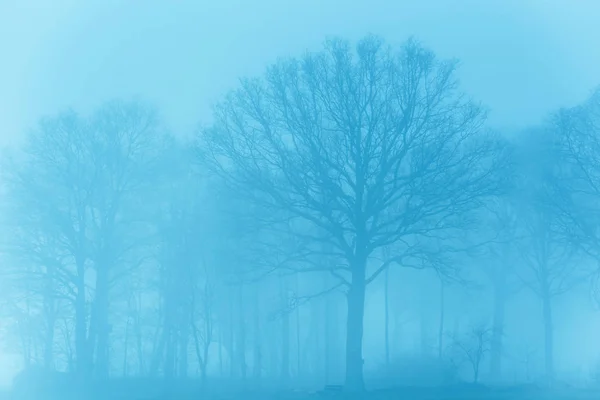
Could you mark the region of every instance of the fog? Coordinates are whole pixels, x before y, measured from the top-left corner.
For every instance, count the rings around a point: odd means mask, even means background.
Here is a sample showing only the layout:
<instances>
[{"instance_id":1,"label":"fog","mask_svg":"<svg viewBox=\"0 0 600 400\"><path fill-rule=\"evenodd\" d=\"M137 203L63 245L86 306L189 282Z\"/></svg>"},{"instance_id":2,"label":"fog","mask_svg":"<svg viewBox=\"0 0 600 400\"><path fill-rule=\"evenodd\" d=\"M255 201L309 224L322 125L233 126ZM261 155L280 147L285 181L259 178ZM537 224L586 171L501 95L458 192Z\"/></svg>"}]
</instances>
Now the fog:
<instances>
[{"instance_id":1,"label":"fog","mask_svg":"<svg viewBox=\"0 0 600 400\"><path fill-rule=\"evenodd\" d=\"M137 95L156 103L176 132L191 132L197 123L210 118L210 107L243 76L258 75L279 57L299 55L307 49L317 50L328 35L339 35L353 41L368 33L374 33L397 45L413 34L442 57L458 57L462 64L459 72L463 89L491 108L490 120L499 125L518 126L536 123L548 112L560 106L571 105L583 100L598 82L596 66L600 60L596 22L600 14L600 8L594 0L569 1L565 0L504 0L447 2L442 0L429 0L409 2L378 1L232 1L124 2L120 1L86 2L60 0L56 1L5 1L0 4L0 44L3 53L1 69L3 141L19 135L39 117L73 106L88 109L110 98Z\"/></svg>"},{"instance_id":2,"label":"fog","mask_svg":"<svg viewBox=\"0 0 600 400\"><path fill-rule=\"evenodd\" d=\"M102 398L184 398L188 396L307 396L320 390L387 396L385 390L435 390L463 398L487 398L503 389L508 399L581 390L593 397L600 388L600 286L597 282L600 253L600 72L600 4L592 0L328 1L6 1L0 2L0 290L0 383L19 398L75 397L94 393Z\"/></svg>"}]
</instances>

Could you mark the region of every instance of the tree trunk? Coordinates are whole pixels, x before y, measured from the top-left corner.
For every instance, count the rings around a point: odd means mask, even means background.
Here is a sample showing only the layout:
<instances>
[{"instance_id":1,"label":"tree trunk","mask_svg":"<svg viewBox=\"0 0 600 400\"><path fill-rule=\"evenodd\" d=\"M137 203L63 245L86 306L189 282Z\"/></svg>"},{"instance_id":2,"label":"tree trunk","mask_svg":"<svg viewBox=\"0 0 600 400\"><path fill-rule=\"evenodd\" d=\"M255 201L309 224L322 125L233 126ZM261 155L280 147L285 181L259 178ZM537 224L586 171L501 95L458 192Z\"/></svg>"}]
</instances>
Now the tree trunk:
<instances>
[{"instance_id":1,"label":"tree trunk","mask_svg":"<svg viewBox=\"0 0 600 400\"><path fill-rule=\"evenodd\" d=\"M206 338L201 347L201 345L197 327L196 327L194 322L192 322L192 334L194 342L194 347L198 364L200 368L202 384L204 385L206 382L207 373L206 368L207 370L208 356L208 352L209 344L207 345L208 340Z\"/></svg>"},{"instance_id":2,"label":"tree trunk","mask_svg":"<svg viewBox=\"0 0 600 400\"><path fill-rule=\"evenodd\" d=\"M322 298L316 299L312 299L309 304L310 315L309 326L309 334L306 345L307 351L304 352L306 363L310 365L309 369L313 378L320 376L324 376L323 364L321 362L324 352L321 345L323 339L320 328L321 324L321 311L326 300L325 296Z\"/></svg>"},{"instance_id":3,"label":"tree trunk","mask_svg":"<svg viewBox=\"0 0 600 400\"><path fill-rule=\"evenodd\" d=\"M56 319L56 308L54 282L55 282L55 274L53 266L48 266L44 278L44 284L43 305L45 325L44 350L44 366L46 370L54 370L54 342Z\"/></svg>"},{"instance_id":4,"label":"tree trunk","mask_svg":"<svg viewBox=\"0 0 600 400\"><path fill-rule=\"evenodd\" d=\"M144 352L143 339L140 311L141 306L136 309L135 323L134 330L135 328L136 350L138 362L138 369L140 376L144 375L146 373Z\"/></svg>"},{"instance_id":5,"label":"tree trunk","mask_svg":"<svg viewBox=\"0 0 600 400\"><path fill-rule=\"evenodd\" d=\"M203 361L204 363L202 373L202 382L204 386L206 384L207 374L207 368L209 360L208 361L210 346L213 341L213 327L212 314L208 312L208 304L205 307L205 313L206 315L204 323L205 331L205 338L203 352Z\"/></svg>"},{"instance_id":6,"label":"tree trunk","mask_svg":"<svg viewBox=\"0 0 600 400\"><path fill-rule=\"evenodd\" d=\"M87 329L88 314L86 304L86 292L85 288L84 275L82 274L78 276L75 312L75 346L76 368L78 373L85 376L89 375L91 371L91 355L90 346L88 346Z\"/></svg>"},{"instance_id":7,"label":"tree trunk","mask_svg":"<svg viewBox=\"0 0 600 400\"><path fill-rule=\"evenodd\" d=\"M44 349L44 366L46 370L54 370L54 347L55 325L55 320L53 316L46 321L46 327Z\"/></svg>"},{"instance_id":8,"label":"tree trunk","mask_svg":"<svg viewBox=\"0 0 600 400\"><path fill-rule=\"evenodd\" d=\"M74 352L70 327L67 320L63 318L63 324L60 326L63 339L63 344L66 352L67 372L72 373L76 373L75 357Z\"/></svg>"},{"instance_id":9,"label":"tree trunk","mask_svg":"<svg viewBox=\"0 0 600 400\"><path fill-rule=\"evenodd\" d=\"M176 339L174 334L174 330L170 325L165 328L165 335L166 339L165 346L165 354L163 367L164 375L167 381L171 381L175 375L176 346L177 344Z\"/></svg>"},{"instance_id":10,"label":"tree trunk","mask_svg":"<svg viewBox=\"0 0 600 400\"><path fill-rule=\"evenodd\" d=\"M440 278L440 311L439 320L438 343L438 358L441 359L443 358L443 353L444 347L443 339L445 326L445 284L444 280Z\"/></svg>"},{"instance_id":11,"label":"tree trunk","mask_svg":"<svg viewBox=\"0 0 600 400\"><path fill-rule=\"evenodd\" d=\"M272 378L278 378L280 373L280 344L281 336L278 327L279 320L272 322L271 329L265 330L265 341L271 345L265 347L268 357L268 376Z\"/></svg>"},{"instance_id":12,"label":"tree trunk","mask_svg":"<svg viewBox=\"0 0 600 400\"><path fill-rule=\"evenodd\" d=\"M333 304L333 300L331 294L328 294L324 300L325 304L323 317L324 319L323 324L324 330L323 335L324 333L324 367L325 371L324 375L326 384L330 383L331 374L333 367L333 360L332 355L333 349L331 337L332 334L333 314L334 309ZM329 282L326 279L325 282Z\"/></svg>"},{"instance_id":13,"label":"tree trunk","mask_svg":"<svg viewBox=\"0 0 600 400\"><path fill-rule=\"evenodd\" d=\"M281 364L280 379L285 383L288 381L290 373L290 314L287 306L289 302L287 288L283 280L285 278L280 278L280 296L281 296L284 309L281 318L281 336L282 340L281 345Z\"/></svg>"},{"instance_id":14,"label":"tree trunk","mask_svg":"<svg viewBox=\"0 0 600 400\"><path fill-rule=\"evenodd\" d=\"M494 305L493 328L490 353L491 361L490 367L492 379L497 382L501 380L502 370L503 342L505 313L506 293L506 285L504 271L497 273L494 282Z\"/></svg>"},{"instance_id":15,"label":"tree trunk","mask_svg":"<svg viewBox=\"0 0 600 400\"><path fill-rule=\"evenodd\" d=\"M240 370L241 379L245 381L247 375L246 350L246 338L245 315L243 289L243 284L240 284L238 291L238 334L236 342L236 346L238 363Z\"/></svg>"},{"instance_id":16,"label":"tree trunk","mask_svg":"<svg viewBox=\"0 0 600 400\"><path fill-rule=\"evenodd\" d=\"M154 378L157 377L160 364L163 359L167 338L167 333L165 330L165 324L163 324L162 329L158 325L155 334L155 338L152 357L149 368L149 376ZM164 310L161 311L164 313Z\"/></svg>"},{"instance_id":17,"label":"tree trunk","mask_svg":"<svg viewBox=\"0 0 600 400\"><path fill-rule=\"evenodd\" d=\"M96 290L94 302L96 337L96 360L94 370L96 377L103 378L107 378L109 374L109 342L110 328L108 315L109 309L109 276L108 269L105 263L99 263L96 273Z\"/></svg>"},{"instance_id":18,"label":"tree trunk","mask_svg":"<svg viewBox=\"0 0 600 400\"><path fill-rule=\"evenodd\" d=\"M362 352L363 330L366 284L366 268L367 256L359 253L351 263L352 279L347 295L347 316L346 339L346 362L345 389L350 392L364 391L363 365L364 363Z\"/></svg>"},{"instance_id":19,"label":"tree trunk","mask_svg":"<svg viewBox=\"0 0 600 400\"><path fill-rule=\"evenodd\" d=\"M29 368L31 364L33 355L32 352L32 333L30 318L31 320L31 312L30 299L28 296L25 300L25 315L20 316L19 325L19 329L21 344L23 352L23 360L25 368Z\"/></svg>"},{"instance_id":20,"label":"tree trunk","mask_svg":"<svg viewBox=\"0 0 600 400\"><path fill-rule=\"evenodd\" d=\"M385 361L386 369L389 368L390 362L390 353L389 330L390 330L389 325L389 268L386 268L385 272L384 293L384 325L385 333L384 337L385 343Z\"/></svg>"},{"instance_id":21,"label":"tree trunk","mask_svg":"<svg viewBox=\"0 0 600 400\"><path fill-rule=\"evenodd\" d=\"M221 379L224 375L223 360L223 341L224 343L223 336L223 326L221 323L218 328L218 336L219 334L218 341L218 350L219 372L219 376Z\"/></svg>"},{"instance_id":22,"label":"tree trunk","mask_svg":"<svg viewBox=\"0 0 600 400\"><path fill-rule=\"evenodd\" d=\"M234 311L234 307L233 300L228 296L228 314L229 318L228 320L229 324L228 329L226 341L227 345L229 366L229 377L233 379L236 375L236 368L234 344L235 332Z\"/></svg>"},{"instance_id":23,"label":"tree trunk","mask_svg":"<svg viewBox=\"0 0 600 400\"><path fill-rule=\"evenodd\" d=\"M301 331L300 314L300 310L299 305L296 305L295 315L296 335L296 341L297 373L298 378L301 374ZM296 273L295 280L295 287L296 297L300 296L299 295L299 277Z\"/></svg>"},{"instance_id":24,"label":"tree trunk","mask_svg":"<svg viewBox=\"0 0 600 400\"><path fill-rule=\"evenodd\" d=\"M130 318L128 317L126 321L125 328L124 342L122 371L122 376L127 378L128 372L129 347L130 337Z\"/></svg>"},{"instance_id":25,"label":"tree trunk","mask_svg":"<svg viewBox=\"0 0 600 400\"><path fill-rule=\"evenodd\" d=\"M420 318L419 322L421 355L422 357L426 357L429 355L430 349L428 324L426 312L423 308L420 312Z\"/></svg>"},{"instance_id":26,"label":"tree trunk","mask_svg":"<svg viewBox=\"0 0 600 400\"><path fill-rule=\"evenodd\" d=\"M177 376L180 378L187 378L188 372L188 359L189 337L189 328L188 324L183 324L183 322L179 330L179 351L178 368L178 372Z\"/></svg>"},{"instance_id":27,"label":"tree trunk","mask_svg":"<svg viewBox=\"0 0 600 400\"><path fill-rule=\"evenodd\" d=\"M553 348L553 319L552 312L551 297L546 289L545 291L544 289L542 298L544 326L544 336L545 370L548 383L552 383L554 377Z\"/></svg>"},{"instance_id":28,"label":"tree trunk","mask_svg":"<svg viewBox=\"0 0 600 400\"><path fill-rule=\"evenodd\" d=\"M253 379L259 380L261 376L263 366L262 363L261 338L261 334L260 301L259 286L256 286L253 294L254 300L254 310L253 321L254 325L253 330L254 335L253 375Z\"/></svg>"}]
</instances>

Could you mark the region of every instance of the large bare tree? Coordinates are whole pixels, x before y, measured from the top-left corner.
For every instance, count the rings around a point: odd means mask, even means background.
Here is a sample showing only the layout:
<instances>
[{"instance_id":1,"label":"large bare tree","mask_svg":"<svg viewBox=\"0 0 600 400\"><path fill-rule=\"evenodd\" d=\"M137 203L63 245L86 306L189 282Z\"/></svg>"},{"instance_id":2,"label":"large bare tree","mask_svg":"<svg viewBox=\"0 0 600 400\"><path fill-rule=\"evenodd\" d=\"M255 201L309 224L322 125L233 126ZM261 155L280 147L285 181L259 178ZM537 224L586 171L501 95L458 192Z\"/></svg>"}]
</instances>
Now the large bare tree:
<instances>
[{"instance_id":1,"label":"large bare tree","mask_svg":"<svg viewBox=\"0 0 600 400\"><path fill-rule=\"evenodd\" d=\"M246 79L216 107L214 124L201 133L199 147L201 160L226 181L242 199L272 211L273 216L288 215L287 229L318 252L325 248L342 262L322 266L322 270L334 273L347 287L346 388L360 391L364 386L362 368L363 315L366 286L392 263L402 263L422 252L425 246L430 251L440 251L443 245L431 250L430 243L439 244L456 235L470 220L467 216L484 197L496 194L500 183L497 179L503 153L498 141L484 132L485 111L460 92L455 75L456 62L440 60L412 39L395 51L378 38L369 36L360 41L354 49L346 41L335 39L327 41L324 51L278 62L269 68L263 79ZM400 250L378 265L370 263L375 250L394 243Z\"/></svg>"}]
</instances>

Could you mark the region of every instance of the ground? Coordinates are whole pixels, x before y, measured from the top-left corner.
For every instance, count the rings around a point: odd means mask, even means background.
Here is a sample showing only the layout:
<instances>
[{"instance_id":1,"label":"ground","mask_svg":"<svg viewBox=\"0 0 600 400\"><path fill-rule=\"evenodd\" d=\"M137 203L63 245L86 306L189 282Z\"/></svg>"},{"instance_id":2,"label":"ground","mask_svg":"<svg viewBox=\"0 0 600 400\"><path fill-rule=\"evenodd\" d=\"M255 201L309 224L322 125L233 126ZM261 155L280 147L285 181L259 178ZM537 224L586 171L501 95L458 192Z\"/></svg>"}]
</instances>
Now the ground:
<instances>
[{"instance_id":1,"label":"ground","mask_svg":"<svg viewBox=\"0 0 600 400\"><path fill-rule=\"evenodd\" d=\"M352 400L487 400L600 400L600 390L565 388L546 390L531 386L519 386L499 388L492 388L481 386L456 385L452 386L427 388L419 387L404 387L381 390L368 391L360 395L353 395L341 393L306 392L294 391L262 391L254 390L241 393L208 393L196 392L163 394L159 393L128 393L123 391L107 393L106 391L97 389L92 393L88 393L84 397L90 400L184 400L188 399L241 400L308 400L313 399ZM38 393L34 395L12 394L8 392L0 393L0 400L78 400L82 398L81 394Z\"/></svg>"}]
</instances>

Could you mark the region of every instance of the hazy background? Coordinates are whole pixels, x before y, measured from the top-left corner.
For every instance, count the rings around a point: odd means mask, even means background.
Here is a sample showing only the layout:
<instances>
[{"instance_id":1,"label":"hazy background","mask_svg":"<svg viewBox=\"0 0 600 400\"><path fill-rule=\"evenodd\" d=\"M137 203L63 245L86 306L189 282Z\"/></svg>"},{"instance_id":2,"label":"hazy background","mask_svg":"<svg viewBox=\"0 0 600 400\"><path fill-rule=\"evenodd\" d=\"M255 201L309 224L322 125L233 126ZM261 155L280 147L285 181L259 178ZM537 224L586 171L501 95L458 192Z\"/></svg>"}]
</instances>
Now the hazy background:
<instances>
[{"instance_id":1,"label":"hazy background","mask_svg":"<svg viewBox=\"0 0 600 400\"><path fill-rule=\"evenodd\" d=\"M463 89L491 108L491 122L498 127L511 129L538 123L550 110L581 102L600 81L600 29L596 27L600 17L600 2L596 0L371 0L367 1L319 0L226 0L212 1L72 0L34 1L0 0L0 145L16 143L21 135L43 115L53 114L71 105L84 112L111 98L138 96L156 104L175 133L184 135L192 132L197 123L209 121L211 104L236 85L238 77L259 74L279 56L298 55L307 49L319 49L327 35L339 35L354 41L369 32L381 35L391 43L400 43L413 34L442 58L457 57L463 62L460 71ZM574 368L584 359L589 363L597 361L600 345L592 349L600 331L598 324L592 323L591 310L572 313L567 299L556 306L557 319L566 323L557 329L557 361ZM367 299L366 337L376 347L380 335L381 299ZM569 330L578 325L578 345L571 343L568 354L561 354L559 344L563 340L570 341ZM0 360L2 382L12 373L12 362ZM538 320L519 325L524 332L534 325L541 340L541 325ZM519 320L519 313L506 312L510 319ZM516 304L513 309L527 312Z\"/></svg>"},{"instance_id":2,"label":"hazy background","mask_svg":"<svg viewBox=\"0 0 600 400\"><path fill-rule=\"evenodd\" d=\"M600 30L594 26L600 19L600 2L593 0L305 0L195 0L164 1L150 0L0 0L0 140L5 143L15 139L42 115L51 114L71 105L83 110L110 98L137 95L156 103L173 130L183 133L191 131L197 122L208 118L211 104L236 83L240 76L258 74L279 56L297 55L307 49L318 49L327 35L340 35L354 41L368 32L382 35L391 43L404 41L408 35L414 34L441 57L458 57L462 62L461 74L464 89L492 108L491 120L495 125L515 127L537 122L543 115L556 107L581 101L600 80Z\"/></svg>"}]
</instances>

